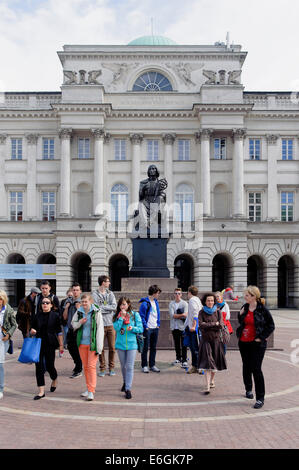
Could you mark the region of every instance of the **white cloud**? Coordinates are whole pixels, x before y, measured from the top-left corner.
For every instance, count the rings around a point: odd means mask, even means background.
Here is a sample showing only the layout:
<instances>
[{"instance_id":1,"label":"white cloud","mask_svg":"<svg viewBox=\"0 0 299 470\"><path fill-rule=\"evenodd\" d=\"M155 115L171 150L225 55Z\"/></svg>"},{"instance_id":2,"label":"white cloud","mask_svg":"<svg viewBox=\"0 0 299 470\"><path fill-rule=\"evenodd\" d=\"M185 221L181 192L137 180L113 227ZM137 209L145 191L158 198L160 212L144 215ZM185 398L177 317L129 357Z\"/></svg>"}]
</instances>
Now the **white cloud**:
<instances>
[{"instance_id":1,"label":"white cloud","mask_svg":"<svg viewBox=\"0 0 299 470\"><path fill-rule=\"evenodd\" d=\"M125 44L139 36L151 33L151 17L154 17L154 33L168 36L180 44L212 44L218 40L225 41L226 33L230 30L230 38L236 44L241 44L249 53L243 69L243 82L247 90L289 90L299 78L299 62L297 58L299 4L291 0L252 0L248 2L237 0L183 0L170 0L162 2L155 0L47 0L23 3L22 9L16 7L16 3L4 0L0 4L0 23L1 81L6 90L22 91L41 90L58 90L62 82L61 65L56 53L65 44ZM25 8L25 3L33 6Z\"/></svg>"}]
</instances>

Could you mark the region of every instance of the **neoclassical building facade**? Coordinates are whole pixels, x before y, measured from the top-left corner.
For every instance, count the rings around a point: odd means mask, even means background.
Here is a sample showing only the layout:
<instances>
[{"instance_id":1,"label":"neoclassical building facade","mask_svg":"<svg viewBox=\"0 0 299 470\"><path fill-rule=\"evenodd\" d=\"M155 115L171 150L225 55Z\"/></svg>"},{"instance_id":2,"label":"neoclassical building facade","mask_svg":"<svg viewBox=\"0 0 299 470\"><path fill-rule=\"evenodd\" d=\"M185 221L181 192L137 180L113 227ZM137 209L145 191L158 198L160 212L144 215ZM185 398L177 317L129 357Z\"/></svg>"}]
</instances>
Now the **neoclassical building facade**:
<instances>
[{"instance_id":1,"label":"neoclassical building facade","mask_svg":"<svg viewBox=\"0 0 299 470\"><path fill-rule=\"evenodd\" d=\"M0 102L0 199L0 264L49 264L56 265L56 292L62 298L73 280L79 280L85 290L96 288L98 274L109 273L114 290L120 290L120 277L127 276L132 264L132 242L129 228L130 220L138 201L139 182L147 176L148 166L153 163L168 182L167 199L171 227L167 249L167 265L171 276L176 276L184 289L193 282L201 291L221 289L233 283L235 292L240 295L247 284L258 284L271 307L299 307L299 101L296 92L247 92L242 83L242 69L247 53L238 45L225 44L182 46L164 38L151 36L139 38L124 46L93 45L89 46L66 45L58 54L62 66L63 82L60 92L6 92ZM32 279L7 279L3 274L0 286L7 290L13 304L32 284ZM197 207L202 213L201 224L197 224Z\"/></svg>"}]
</instances>

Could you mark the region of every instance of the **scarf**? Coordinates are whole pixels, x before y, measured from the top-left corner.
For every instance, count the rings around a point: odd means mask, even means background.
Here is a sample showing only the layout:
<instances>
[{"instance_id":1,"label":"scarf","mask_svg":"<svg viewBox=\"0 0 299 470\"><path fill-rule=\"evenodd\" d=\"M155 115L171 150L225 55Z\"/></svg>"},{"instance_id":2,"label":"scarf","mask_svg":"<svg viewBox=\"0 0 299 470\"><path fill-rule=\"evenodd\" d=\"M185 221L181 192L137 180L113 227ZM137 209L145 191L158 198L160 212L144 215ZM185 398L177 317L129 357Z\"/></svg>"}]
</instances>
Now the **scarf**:
<instances>
[{"instance_id":1,"label":"scarf","mask_svg":"<svg viewBox=\"0 0 299 470\"><path fill-rule=\"evenodd\" d=\"M218 301L216 304L219 308L224 306L225 304L224 300L222 303L218 303Z\"/></svg>"},{"instance_id":2,"label":"scarf","mask_svg":"<svg viewBox=\"0 0 299 470\"><path fill-rule=\"evenodd\" d=\"M210 308L206 306L203 307L204 312L209 315L212 315L217 309L217 305L214 305L213 308Z\"/></svg>"}]
</instances>

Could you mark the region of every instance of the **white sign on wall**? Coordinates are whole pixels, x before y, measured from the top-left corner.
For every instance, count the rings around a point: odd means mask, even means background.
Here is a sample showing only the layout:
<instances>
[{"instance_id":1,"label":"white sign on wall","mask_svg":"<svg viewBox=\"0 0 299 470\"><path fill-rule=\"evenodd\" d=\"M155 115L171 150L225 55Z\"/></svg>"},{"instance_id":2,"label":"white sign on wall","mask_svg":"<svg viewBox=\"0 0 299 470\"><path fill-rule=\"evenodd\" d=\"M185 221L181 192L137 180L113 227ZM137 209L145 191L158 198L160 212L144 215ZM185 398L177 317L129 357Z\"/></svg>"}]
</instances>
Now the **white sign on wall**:
<instances>
[{"instance_id":1,"label":"white sign on wall","mask_svg":"<svg viewBox=\"0 0 299 470\"><path fill-rule=\"evenodd\" d=\"M56 264L0 264L0 279L56 279Z\"/></svg>"}]
</instances>

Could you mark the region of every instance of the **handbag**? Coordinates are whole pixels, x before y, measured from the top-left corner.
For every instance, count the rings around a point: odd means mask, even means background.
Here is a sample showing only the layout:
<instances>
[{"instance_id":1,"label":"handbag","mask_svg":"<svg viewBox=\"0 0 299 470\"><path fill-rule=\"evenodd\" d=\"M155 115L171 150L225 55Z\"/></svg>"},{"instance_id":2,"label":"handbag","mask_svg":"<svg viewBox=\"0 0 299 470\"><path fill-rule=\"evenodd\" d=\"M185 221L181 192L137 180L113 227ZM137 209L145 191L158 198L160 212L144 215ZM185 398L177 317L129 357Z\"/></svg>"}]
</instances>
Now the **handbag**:
<instances>
[{"instance_id":1,"label":"handbag","mask_svg":"<svg viewBox=\"0 0 299 470\"><path fill-rule=\"evenodd\" d=\"M224 344L228 344L230 340L230 334L228 328L222 321L222 324L219 317L219 322L221 326L220 333L220 341ZM220 310L219 310L218 309L218 314L219 312L221 316L222 314Z\"/></svg>"},{"instance_id":2,"label":"handbag","mask_svg":"<svg viewBox=\"0 0 299 470\"><path fill-rule=\"evenodd\" d=\"M141 353L143 352L144 344L144 338L143 333L136 333L137 347L139 353ZM134 319L135 325L136 325L135 313L134 315Z\"/></svg>"},{"instance_id":3,"label":"handbag","mask_svg":"<svg viewBox=\"0 0 299 470\"><path fill-rule=\"evenodd\" d=\"M41 338L31 337L27 337L29 338L25 338L23 344L21 352L18 361L22 363L30 363L28 364L40 362L39 361L41 345Z\"/></svg>"}]
</instances>

